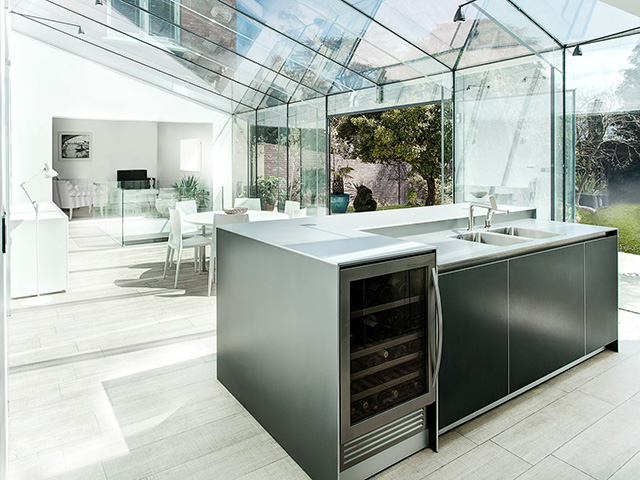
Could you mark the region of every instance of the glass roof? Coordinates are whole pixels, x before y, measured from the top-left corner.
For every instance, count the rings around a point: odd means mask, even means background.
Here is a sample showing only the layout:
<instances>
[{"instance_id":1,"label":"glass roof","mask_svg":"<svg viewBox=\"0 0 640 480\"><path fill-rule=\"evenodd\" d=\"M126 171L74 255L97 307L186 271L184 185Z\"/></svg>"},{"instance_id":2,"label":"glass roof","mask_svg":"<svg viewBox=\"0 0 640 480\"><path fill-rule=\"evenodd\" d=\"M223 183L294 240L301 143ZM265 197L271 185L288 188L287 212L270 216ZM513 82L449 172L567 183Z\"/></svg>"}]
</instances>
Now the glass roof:
<instances>
[{"instance_id":1,"label":"glass roof","mask_svg":"<svg viewBox=\"0 0 640 480\"><path fill-rule=\"evenodd\" d=\"M589 41L633 29L640 29L640 17L629 12L613 6L606 2L598 0L513 0L513 3L523 9L534 21L543 26L546 31L564 45L570 45ZM634 0L629 3L638 3Z\"/></svg>"},{"instance_id":2,"label":"glass roof","mask_svg":"<svg viewBox=\"0 0 640 480\"><path fill-rule=\"evenodd\" d=\"M228 113L235 113L340 94L347 94L391 84L417 81L432 85L434 89L452 88L442 84L442 75L453 71L531 55L544 59L553 51L570 45L640 28L640 16L614 5L632 0L478 0L462 7L466 21L454 22L453 18L461 2L457 0L223 0L102 0L99 6L92 0L11 0L12 24L16 30L113 68L171 90Z\"/></svg>"}]
</instances>

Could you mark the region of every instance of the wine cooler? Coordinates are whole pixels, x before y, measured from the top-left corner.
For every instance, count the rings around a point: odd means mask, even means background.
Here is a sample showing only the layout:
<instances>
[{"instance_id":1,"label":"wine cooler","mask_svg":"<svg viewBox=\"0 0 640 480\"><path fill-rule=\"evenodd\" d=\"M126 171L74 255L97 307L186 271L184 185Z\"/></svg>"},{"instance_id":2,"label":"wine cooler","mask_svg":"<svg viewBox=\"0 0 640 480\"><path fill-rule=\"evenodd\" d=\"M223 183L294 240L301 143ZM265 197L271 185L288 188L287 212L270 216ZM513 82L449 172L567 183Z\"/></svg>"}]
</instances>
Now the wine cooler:
<instances>
[{"instance_id":1,"label":"wine cooler","mask_svg":"<svg viewBox=\"0 0 640 480\"><path fill-rule=\"evenodd\" d=\"M341 468L345 470L397 444L430 428L433 433L430 446L436 450L437 434L436 415L429 415L427 406L435 405L437 377L441 355L441 340L442 330L437 323L439 302L435 269L435 255L429 254L342 269L340 290L341 300L341 377L340 381L341 413Z\"/></svg>"}]
</instances>

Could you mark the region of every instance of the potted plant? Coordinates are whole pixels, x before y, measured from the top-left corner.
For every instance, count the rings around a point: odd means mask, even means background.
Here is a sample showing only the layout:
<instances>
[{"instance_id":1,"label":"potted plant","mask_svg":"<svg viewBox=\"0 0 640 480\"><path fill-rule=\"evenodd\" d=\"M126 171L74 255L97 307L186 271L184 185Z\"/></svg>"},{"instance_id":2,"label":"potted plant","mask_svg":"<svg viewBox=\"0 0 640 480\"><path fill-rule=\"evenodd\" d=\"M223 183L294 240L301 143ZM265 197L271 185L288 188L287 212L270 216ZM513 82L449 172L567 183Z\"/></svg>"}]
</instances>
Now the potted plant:
<instances>
[{"instance_id":1,"label":"potted plant","mask_svg":"<svg viewBox=\"0 0 640 480\"><path fill-rule=\"evenodd\" d=\"M272 175L266 175L264 176L258 177L256 184L257 190L257 195L261 200L261 206L262 210L272 211L278 198L279 193L281 193L280 185L283 179Z\"/></svg>"},{"instance_id":2,"label":"potted plant","mask_svg":"<svg viewBox=\"0 0 640 480\"><path fill-rule=\"evenodd\" d=\"M373 198L371 189L363 185L358 185L360 186L356 186L357 192L356 198L354 200L354 209L356 212L367 211L375 211L377 207L377 202Z\"/></svg>"},{"instance_id":3,"label":"potted plant","mask_svg":"<svg viewBox=\"0 0 640 480\"><path fill-rule=\"evenodd\" d=\"M345 213L348 207L349 201L349 195L344 193L344 181L353 178L350 174L354 169L348 166L346 166L331 170L333 177L332 182L331 209L332 213Z\"/></svg>"},{"instance_id":4,"label":"potted plant","mask_svg":"<svg viewBox=\"0 0 640 480\"><path fill-rule=\"evenodd\" d=\"M183 177L179 183L173 183L172 187L176 193L179 201L188 200L195 200L199 211L205 209L208 203L209 191L199 187L199 179L193 175L189 176Z\"/></svg>"}]
</instances>

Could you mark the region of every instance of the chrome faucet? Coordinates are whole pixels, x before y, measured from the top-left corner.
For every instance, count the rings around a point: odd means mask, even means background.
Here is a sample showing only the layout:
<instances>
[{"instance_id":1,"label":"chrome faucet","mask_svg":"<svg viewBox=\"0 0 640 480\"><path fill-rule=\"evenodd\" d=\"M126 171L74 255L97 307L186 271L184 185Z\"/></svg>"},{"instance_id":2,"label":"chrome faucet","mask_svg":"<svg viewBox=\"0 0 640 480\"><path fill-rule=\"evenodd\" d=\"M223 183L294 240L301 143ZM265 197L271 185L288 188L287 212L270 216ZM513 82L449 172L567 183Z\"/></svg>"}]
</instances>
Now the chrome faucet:
<instances>
[{"instance_id":1,"label":"chrome faucet","mask_svg":"<svg viewBox=\"0 0 640 480\"><path fill-rule=\"evenodd\" d=\"M496 201L494 196L489 196L490 205L472 202L469 206L468 225L468 230L473 231L474 226L474 222L473 211L474 207L479 207L487 209L487 215L485 221L485 228L490 228L493 216L495 212L509 214L509 210L503 209L499 209Z\"/></svg>"}]
</instances>

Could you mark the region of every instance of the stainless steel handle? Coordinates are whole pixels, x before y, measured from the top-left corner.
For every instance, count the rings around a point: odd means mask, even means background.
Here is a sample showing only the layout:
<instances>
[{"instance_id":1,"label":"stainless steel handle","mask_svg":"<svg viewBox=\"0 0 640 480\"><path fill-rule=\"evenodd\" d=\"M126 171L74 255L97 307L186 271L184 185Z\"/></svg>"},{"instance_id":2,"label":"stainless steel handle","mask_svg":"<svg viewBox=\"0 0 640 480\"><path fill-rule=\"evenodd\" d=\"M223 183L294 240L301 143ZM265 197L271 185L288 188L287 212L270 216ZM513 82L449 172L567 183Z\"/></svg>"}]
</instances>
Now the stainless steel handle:
<instances>
[{"instance_id":1,"label":"stainless steel handle","mask_svg":"<svg viewBox=\"0 0 640 480\"><path fill-rule=\"evenodd\" d=\"M437 275L436 268L432 268L431 271L435 292L436 302L436 313L438 320L437 345L435 359L435 365L432 374L432 381L431 390L434 390L438 378L441 365L443 341L443 319L442 312L441 297Z\"/></svg>"}]
</instances>

